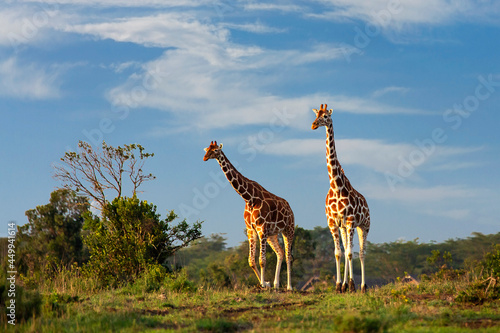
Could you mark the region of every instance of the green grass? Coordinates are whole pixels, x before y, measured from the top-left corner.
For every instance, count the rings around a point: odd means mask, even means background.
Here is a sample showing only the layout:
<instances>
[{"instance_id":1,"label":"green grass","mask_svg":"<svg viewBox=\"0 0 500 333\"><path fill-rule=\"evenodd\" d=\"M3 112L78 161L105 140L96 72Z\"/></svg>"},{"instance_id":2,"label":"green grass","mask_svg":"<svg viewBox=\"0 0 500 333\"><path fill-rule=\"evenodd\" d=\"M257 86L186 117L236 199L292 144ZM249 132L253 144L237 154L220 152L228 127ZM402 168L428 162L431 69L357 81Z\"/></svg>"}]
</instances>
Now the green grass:
<instances>
[{"instance_id":1,"label":"green grass","mask_svg":"<svg viewBox=\"0 0 500 333\"><path fill-rule=\"evenodd\" d=\"M128 287L98 292L92 291L75 295L73 289L43 294L43 303L40 315L16 326L6 325L7 331L28 332L146 332L178 331L195 332L225 332L248 331L266 332L285 331L308 332L312 331L341 332L498 332L500 328L500 303L498 299L480 304L456 302L457 291L466 287L463 282L446 282L423 282L419 285L391 284L380 288L370 289L367 294L336 294L332 292L333 287L308 293L261 290L257 288L248 288L237 290L190 289L184 292L174 291L171 287L163 286L152 292L146 292L144 288Z\"/></svg>"}]
</instances>

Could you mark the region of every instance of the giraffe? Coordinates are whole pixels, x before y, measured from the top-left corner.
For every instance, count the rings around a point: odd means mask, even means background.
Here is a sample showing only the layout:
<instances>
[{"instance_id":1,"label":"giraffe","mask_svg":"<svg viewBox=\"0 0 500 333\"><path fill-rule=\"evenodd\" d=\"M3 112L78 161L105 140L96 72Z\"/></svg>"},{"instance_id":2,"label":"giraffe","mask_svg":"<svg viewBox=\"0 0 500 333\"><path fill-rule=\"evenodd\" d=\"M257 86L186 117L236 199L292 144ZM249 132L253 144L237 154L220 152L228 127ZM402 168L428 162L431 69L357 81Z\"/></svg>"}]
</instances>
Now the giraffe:
<instances>
[{"instance_id":1,"label":"giraffe","mask_svg":"<svg viewBox=\"0 0 500 333\"><path fill-rule=\"evenodd\" d=\"M245 207L244 216L249 244L249 264L255 273L262 288L270 287L270 283L264 280L266 261L266 240L277 255L277 260L274 284L275 289L279 289L279 278L283 257L286 256L287 270L287 290L292 290L291 279L291 274L292 256L291 249L294 236L294 215L291 208L286 200L271 193L256 182L248 179L238 172L225 155L222 150L222 143L219 147L216 141L211 143L205 150L204 162L210 159L216 159L229 182L246 203ZM257 236L260 241L260 254L259 261L261 270L259 275L256 265L255 259L257 240ZM279 243L278 236L280 233L282 234L285 248L285 254Z\"/></svg>"},{"instance_id":2,"label":"giraffe","mask_svg":"<svg viewBox=\"0 0 500 333\"><path fill-rule=\"evenodd\" d=\"M336 271L336 292L345 292L347 289L347 275L349 271L349 291L355 291L355 284L353 278L352 257L352 253L354 230L357 229L360 246L359 256L361 264L361 272L362 276L361 285L361 291L366 292L364 265L365 253L365 244L370 226L370 218L368 205L366 200L363 195L354 189L341 166L338 160L335 147L333 125L331 116L333 109L327 110L327 106L322 104L320 110L314 109L316 117L311 127L314 130L321 126L326 126L326 155L328 171L330 183L330 188L326 198L325 210L328 221L328 225L333 237L335 245ZM342 254L340 245L339 230L341 235L345 251L345 260L344 279L341 285L340 258Z\"/></svg>"}]
</instances>

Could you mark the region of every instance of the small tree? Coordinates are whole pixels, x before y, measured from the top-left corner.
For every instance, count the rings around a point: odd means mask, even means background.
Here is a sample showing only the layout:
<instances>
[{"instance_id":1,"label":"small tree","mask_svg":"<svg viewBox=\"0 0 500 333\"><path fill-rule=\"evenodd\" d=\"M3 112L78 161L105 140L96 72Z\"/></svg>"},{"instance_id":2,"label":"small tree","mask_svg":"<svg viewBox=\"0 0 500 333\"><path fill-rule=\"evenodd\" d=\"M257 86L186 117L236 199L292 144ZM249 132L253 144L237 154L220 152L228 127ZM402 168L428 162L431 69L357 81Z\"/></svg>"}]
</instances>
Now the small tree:
<instances>
[{"instance_id":1,"label":"small tree","mask_svg":"<svg viewBox=\"0 0 500 333\"><path fill-rule=\"evenodd\" d=\"M177 217L172 210L163 221L156 212L156 206L140 200L135 196L132 198L115 198L112 203L105 204L102 214L102 219L88 214L83 228L91 231L84 241L90 252L90 259L85 269L91 276L96 276L103 286L115 286L121 283L133 280L152 265L166 265L167 258L174 254L177 250L186 246L192 241L201 237L201 223L197 222L192 227L184 220L175 225L171 224Z\"/></svg>"},{"instance_id":2,"label":"small tree","mask_svg":"<svg viewBox=\"0 0 500 333\"><path fill-rule=\"evenodd\" d=\"M51 193L49 204L37 207L26 212L28 223L19 227L16 239L16 244L18 263L18 271L24 274L42 271L50 275L58 265L68 266L74 262L80 263L85 259L81 234L81 230L84 220L83 215L89 211L88 199L77 196L75 192L65 189L59 189Z\"/></svg>"},{"instance_id":3,"label":"small tree","mask_svg":"<svg viewBox=\"0 0 500 333\"><path fill-rule=\"evenodd\" d=\"M124 147L119 146L116 148L109 146L103 141L101 151L96 150L88 143L83 141L79 141L78 146L78 152L66 152L64 156L61 160L66 165L54 165L55 170L54 177L60 180L64 183L64 188L72 189L94 200L99 203L98 209L102 209L108 201L105 193L109 190L116 192L116 197L121 198L124 188L124 179L127 175L132 185L132 196L136 194L139 186L144 182L156 178L151 174L144 174L142 168L147 158L154 156L154 153L146 153L141 145L137 144L124 145Z\"/></svg>"}]
</instances>

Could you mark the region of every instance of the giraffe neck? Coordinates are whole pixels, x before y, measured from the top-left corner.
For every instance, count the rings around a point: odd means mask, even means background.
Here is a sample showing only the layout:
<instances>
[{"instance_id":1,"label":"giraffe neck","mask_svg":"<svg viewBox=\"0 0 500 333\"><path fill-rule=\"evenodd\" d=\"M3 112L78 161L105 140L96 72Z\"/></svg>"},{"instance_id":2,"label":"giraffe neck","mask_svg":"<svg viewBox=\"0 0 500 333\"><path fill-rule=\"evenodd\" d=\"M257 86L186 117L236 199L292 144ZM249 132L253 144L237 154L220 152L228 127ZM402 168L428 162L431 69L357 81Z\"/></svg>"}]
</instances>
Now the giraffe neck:
<instances>
[{"instance_id":1,"label":"giraffe neck","mask_svg":"<svg viewBox=\"0 0 500 333\"><path fill-rule=\"evenodd\" d=\"M326 155L328 171L330 182L330 186L336 189L341 189L344 185L344 179L345 177L341 169L341 166L338 160L335 146L334 137L333 124L326 125Z\"/></svg>"},{"instance_id":2,"label":"giraffe neck","mask_svg":"<svg viewBox=\"0 0 500 333\"><path fill-rule=\"evenodd\" d=\"M221 154L217 160L220 166L226 177L236 191L245 201L249 201L252 198L251 193L251 189L252 185L250 180L242 175L232 164L221 150Z\"/></svg>"}]
</instances>

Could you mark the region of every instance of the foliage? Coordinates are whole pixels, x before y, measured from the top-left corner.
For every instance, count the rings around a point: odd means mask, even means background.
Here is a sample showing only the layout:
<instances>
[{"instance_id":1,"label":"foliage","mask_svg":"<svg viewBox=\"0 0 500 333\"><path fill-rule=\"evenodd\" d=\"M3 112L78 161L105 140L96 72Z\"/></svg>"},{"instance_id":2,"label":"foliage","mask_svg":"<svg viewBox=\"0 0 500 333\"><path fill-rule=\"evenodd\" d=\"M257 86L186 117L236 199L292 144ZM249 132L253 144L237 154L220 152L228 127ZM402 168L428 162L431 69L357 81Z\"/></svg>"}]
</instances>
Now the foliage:
<instances>
[{"instance_id":1,"label":"foliage","mask_svg":"<svg viewBox=\"0 0 500 333\"><path fill-rule=\"evenodd\" d=\"M107 145L103 140L101 151L96 150L88 143L83 141L79 141L78 146L78 152L66 152L64 156L60 160L66 165L58 165L54 166L55 171L54 176L63 182L65 188L72 189L96 201L99 205L98 209L102 209L108 203L106 191L111 190L115 192L118 198L122 196L125 184L124 177L128 175L132 188L132 196L136 195L138 187L145 181L151 180L155 178L152 174L144 174L142 169L147 158L155 156L154 154L145 152L145 148L138 144L133 144L115 147Z\"/></svg>"},{"instance_id":2,"label":"foliage","mask_svg":"<svg viewBox=\"0 0 500 333\"><path fill-rule=\"evenodd\" d=\"M201 236L201 223L197 222L192 227L184 220L175 225L171 223L178 217L172 210L163 221L156 212L156 206L140 200L135 196L131 198L122 197L115 199L104 207L101 218L87 214L84 227L91 232L84 240L90 252L90 260L85 266L86 275L95 275L103 286L116 286L122 283L132 281L151 265L166 265L167 258L172 255L179 249L184 247Z\"/></svg>"},{"instance_id":3,"label":"foliage","mask_svg":"<svg viewBox=\"0 0 500 333\"><path fill-rule=\"evenodd\" d=\"M18 227L16 242L17 269L19 273L29 276L39 276L53 277L56 271L75 262L81 264L86 258L81 235L81 230L84 219L83 215L89 211L89 204L86 198L77 196L75 192L65 189L60 189L51 193L49 204L37 207L26 212L28 223Z\"/></svg>"},{"instance_id":4,"label":"foliage","mask_svg":"<svg viewBox=\"0 0 500 333\"><path fill-rule=\"evenodd\" d=\"M229 275L227 274L224 266L220 264L214 263L210 263L206 269L201 269L199 273L201 281L204 285L214 288L231 287L232 284Z\"/></svg>"},{"instance_id":5,"label":"foliage","mask_svg":"<svg viewBox=\"0 0 500 333\"><path fill-rule=\"evenodd\" d=\"M496 244L491 251L486 254L484 258L480 263L480 267L482 268L483 272L483 277L491 277L495 279L500 279L500 244Z\"/></svg>"},{"instance_id":6,"label":"foliage","mask_svg":"<svg viewBox=\"0 0 500 333\"><path fill-rule=\"evenodd\" d=\"M11 290L10 282L3 271L0 275L0 324L3 326L7 326L7 322L14 319L16 324L27 320L34 316L38 316L41 312L42 298L38 291L27 290L23 287L19 285L15 285L15 290ZM15 314L15 318L6 315L11 313L10 307L12 307L11 300L15 300L13 312ZM14 292L14 297L11 296Z\"/></svg>"},{"instance_id":7,"label":"foliage","mask_svg":"<svg viewBox=\"0 0 500 333\"><path fill-rule=\"evenodd\" d=\"M296 227L294 239L292 247L293 261L293 276L297 279L303 279L307 277L309 273L308 262L315 258L315 254L316 246L317 242L313 239L313 235L312 231L304 229L300 227Z\"/></svg>"},{"instance_id":8,"label":"foliage","mask_svg":"<svg viewBox=\"0 0 500 333\"><path fill-rule=\"evenodd\" d=\"M457 300L463 302L483 303L486 301L491 300L500 299L500 243L492 247L491 251L485 254L484 258L476 265L480 272L474 279L467 289L459 293Z\"/></svg>"}]
</instances>

